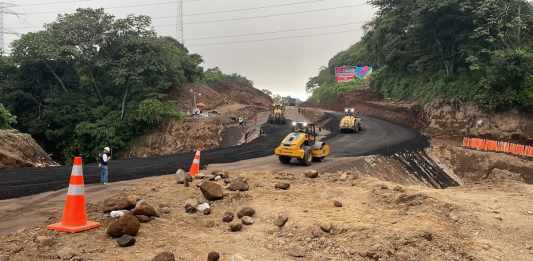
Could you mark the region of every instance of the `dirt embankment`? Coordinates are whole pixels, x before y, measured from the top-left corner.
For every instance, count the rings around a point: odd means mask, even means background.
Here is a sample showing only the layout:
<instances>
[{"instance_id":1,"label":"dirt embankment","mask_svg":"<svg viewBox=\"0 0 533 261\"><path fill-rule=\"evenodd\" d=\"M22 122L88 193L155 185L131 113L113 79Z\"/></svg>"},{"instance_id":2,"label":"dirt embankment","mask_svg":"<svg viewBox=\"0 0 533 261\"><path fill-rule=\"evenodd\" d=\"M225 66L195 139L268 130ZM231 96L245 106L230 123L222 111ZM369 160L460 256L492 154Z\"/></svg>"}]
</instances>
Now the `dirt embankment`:
<instances>
[{"instance_id":1,"label":"dirt embankment","mask_svg":"<svg viewBox=\"0 0 533 261\"><path fill-rule=\"evenodd\" d=\"M37 143L29 134L21 133L16 130L10 129L12 130L0 130L0 169L4 168L27 167L45 167L57 165L41 147Z\"/></svg>"},{"instance_id":2,"label":"dirt embankment","mask_svg":"<svg viewBox=\"0 0 533 261\"><path fill-rule=\"evenodd\" d=\"M184 206L193 199L205 201L196 185L203 181L195 180L188 188L177 184L174 176L153 177L122 185L116 184L115 192L105 196L115 198L120 194L143 199L160 211L160 218L141 224L134 247L122 248L104 232L112 220L103 211L103 197L89 204L89 218L103 224L102 228L75 234L58 233L46 230L46 225L58 221L61 211L45 212L49 220L35 223L31 226L0 237L0 257L7 256L11 261L60 259L67 260L150 260L160 252L169 251L179 260L206 260L210 251L220 252L221 260L350 260L361 261L384 260L458 260L511 260L524 261L533 259L533 224L531 218L533 214L533 188L517 183L466 186L441 190L432 189L421 186L405 185L379 180L374 177L384 172L382 159L371 158L358 158L369 168L358 168L357 173L344 170L338 173L320 172L316 178L308 178L299 167L283 171L248 170L228 172L231 181L246 179L249 189L243 192L232 192L226 187L223 191L223 199L209 202L211 206L210 214L186 213ZM243 226L241 231L231 233L229 224L222 221L226 211L236 213L243 207L254 208L253 224ZM277 183L288 183L289 187L285 190L275 188ZM244 222L235 215L233 224ZM287 218L284 223L279 221L281 214Z\"/></svg>"},{"instance_id":3,"label":"dirt embankment","mask_svg":"<svg viewBox=\"0 0 533 261\"><path fill-rule=\"evenodd\" d=\"M169 99L177 101L177 109L185 114L190 114L194 104L193 91L197 94L196 102L201 105L205 114L201 117L192 117L188 115L181 121L174 120L163 123L160 127L149 132L133 141L129 150L123 154L123 158L133 158L170 155L180 152L186 152L193 151L199 148L212 149L239 144L243 140L246 133L254 130L237 127L237 119L242 116L248 120L251 128L255 128L256 123L263 118L259 114L268 110L272 102L271 98L267 95L245 83L229 81L223 81L211 86L200 84L189 84L177 92L171 94Z\"/></svg>"}]
</instances>

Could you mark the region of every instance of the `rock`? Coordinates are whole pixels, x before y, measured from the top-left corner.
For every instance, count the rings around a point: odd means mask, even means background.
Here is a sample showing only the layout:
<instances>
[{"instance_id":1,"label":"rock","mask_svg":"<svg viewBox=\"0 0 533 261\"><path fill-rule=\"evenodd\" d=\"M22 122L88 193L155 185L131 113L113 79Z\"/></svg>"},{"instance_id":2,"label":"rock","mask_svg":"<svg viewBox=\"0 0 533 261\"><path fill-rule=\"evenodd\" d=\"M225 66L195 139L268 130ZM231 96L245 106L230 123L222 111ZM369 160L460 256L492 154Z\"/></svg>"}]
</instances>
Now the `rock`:
<instances>
[{"instance_id":1,"label":"rock","mask_svg":"<svg viewBox=\"0 0 533 261\"><path fill-rule=\"evenodd\" d=\"M433 235L432 233L428 231L424 231L423 233L422 231L421 237L425 238L428 241L432 241L433 239Z\"/></svg>"},{"instance_id":2,"label":"rock","mask_svg":"<svg viewBox=\"0 0 533 261\"><path fill-rule=\"evenodd\" d=\"M334 203L334 206L339 208L343 206L342 202L336 200L332 203Z\"/></svg>"},{"instance_id":3,"label":"rock","mask_svg":"<svg viewBox=\"0 0 533 261\"><path fill-rule=\"evenodd\" d=\"M201 212L205 215L210 215L211 213L211 208L208 208L204 210Z\"/></svg>"},{"instance_id":4,"label":"rock","mask_svg":"<svg viewBox=\"0 0 533 261\"><path fill-rule=\"evenodd\" d=\"M287 223L288 219L288 215L285 213L281 213L275 218L273 223L277 226L281 228L282 227Z\"/></svg>"},{"instance_id":5,"label":"rock","mask_svg":"<svg viewBox=\"0 0 533 261\"><path fill-rule=\"evenodd\" d=\"M72 248L68 247L64 247L59 250L58 249L57 255L60 259L65 260L69 260L76 256L77 256L77 254Z\"/></svg>"},{"instance_id":6,"label":"rock","mask_svg":"<svg viewBox=\"0 0 533 261\"><path fill-rule=\"evenodd\" d=\"M223 191L222 186L214 182L209 181L205 182L204 182L200 185L200 189L205 198L209 200L218 200L223 198Z\"/></svg>"},{"instance_id":7,"label":"rock","mask_svg":"<svg viewBox=\"0 0 533 261\"><path fill-rule=\"evenodd\" d=\"M171 211L172 210L168 207L164 207L160 209L160 212L164 214L169 214Z\"/></svg>"},{"instance_id":8,"label":"rock","mask_svg":"<svg viewBox=\"0 0 533 261\"><path fill-rule=\"evenodd\" d=\"M140 227L140 223L138 219L134 216L131 214L125 214L117 220L113 221L108 227L106 231L107 234L112 237L120 237L125 234L133 236L137 235L138 231Z\"/></svg>"},{"instance_id":9,"label":"rock","mask_svg":"<svg viewBox=\"0 0 533 261\"><path fill-rule=\"evenodd\" d=\"M149 217L144 215L136 215L136 217L139 221L141 223L146 223L151 221L153 219Z\"/></svg>"},{"instance_id":10,"label":"rock","mask_svg":"<svg viewBox=\"0 0 533 261\"><path fill-rule=\"evenodd\" d=\"M112 196L114 197L107 198L103 203L103 212L106 213L116 210L129 210L134 208L136 203L136 202L132 200L125 196Z\"/></svg>"},{"instance_id":11,"label":"rock","mask_svg":"<svg viewBox=\"0 0 533 261\"><path fill-rule=\"evenodd\" d=\"M151 261L174 261L176 260L174 254L170 252L167 251L165 252L160 253L153 258L152 259Z\"/></svg>"},{"instance_id":12,"label":"rock","mask_svg":"<svg viewBox=\"0 0 533 261\"><path fill-rule=\"evenodd\" d=\"M299 247L290 247L288 251L289 256L294 257L303 257L305 256L305 252L303 248Z\"/></svg>"},{"instance_id":13,"label":"rock","mask_svg":"<svg viewBox=\"0 0 533 261\"><path fill-rule=\"evenodd\" d=\"M220 257L220 254L217 252L213 252L215 251L208 253L207 261L219 261Z\"/></svg>"},{"instance_id":14,"label":"rock","mask_svg":"<svg viewBox=\"0 0 533 261\"><path fill-rule=\"evenodd\" d=\"M222 180L222 177L220 176L215 176L214 181L218 181Z\"/></svg>"},{"instance_id":15,"label":"rock","mask_svg":"<svg viewBox=\"0 0 533 261\"><path fill-rule=\"evenodd\" d=\"M123 235L119 238L116 240L117 244L121 247L127 247L132 246L134 245L136 241L135 237L126 234L124 235Z\"/></svg>"},{"instance_id":16,"label":"rock","mask_svg":"<svg viewBox=\"0 0 533 261\"><path fill-rule=\"evenodd\" d=\"M211 181L214 181L216 177L217 176L209 174L205 176L204 179Z\"/></svg>"},{"instance_id":17,"label":"rock","mask_svg":"<svg viewBox=\"0 0 533 261\"><path fill-rule=\"evenodd\" d=\"M228 223L232 222L234 219L234 214L231 212L225 212L223 215L222 220L223 222Z\"/></svg>"},{"instance_id":18,"label":"rock","mask_svg":"<svg viewBox=\"0 0 533 261\"><path fill-rule=\"evenodd\" d=\"M232 180L231 179L230 186L227 188L231 191L241 191L241 192L250 190L249 189L249 184L248 184L246 179L241 177L238 177Z\"/></svg>"},{"instance_id":19,"label":"rock","mask_svg":"<svg viewBox=\"0 0 533 261\"><path fill-rule=\"evenodd\" d=\"M310 232L313 238L318 238L322 236L323 234L323 232L321 228L319 228L321 227L316 225L311 227Z\"/></svg>"},{"instance_id":20,"label":"rock","mask_svg":"<svg viewBox=\"0 0 533 261\"><path fill-rule=\"evenodd\" d=\"M176 173L177 184L185 184L189 182L192 182L192 177L187 174L183 169L178 169L178 171Z\"/></svg>"},{"instance_id":21,"label":"rock","mask_svg":"<svg viewBox=\"0 0 533 261\"><path fill-rule=\"evenodd\" d=\"M185 201L185 205L184 206L186 213L195 213L199 204L198 200L193 198L194 199L189 199Z\"/></svg>"},{"instance_id":22,"label":"rock","mask_svg":"<svg viewBox=\"0 0 533 261\"><path fill-rule=\"evenodd\" d=\"M322 231L326 233L330 233L332 231L333 227L332 223L321 223L323 224L319 224L321 225L319 226Z\"/></svg>"},{"instance_id":23,"label":"rock","mask_svg":"<svg viewBox=\"0 0 533 261\"><path fill-rule=\"evenodd\" d=\"M143 215L151 217L159 217L159 215L156 211L155 208L150 205L146 202L146 201L142 200L138 202L137 203L135 207L132 211L132 214L137 215Z\"/></svg>"},{"instance_id":24,"label":"rock","mask_svg":"<svg viewBox=\"0 0 533 261\"><path fill-rule=\"evenodd\" d=\"M320 175L319 174L317 170L309 170L304 173L306 177L311 178L316 178Z\"/></svg>"},{"instance_id":25,"label":"rock","mask_svg":"<svg viewBox=\"0 0 533 261\"><path fill-rule=\"evenodd\" d=\"M44 247L52 246L54 243L54 239L46 236L37 236L35 240L39 245L39 246Z\"/></svg>"},{"instance_id":26,"label":"rock","mask_svg":"<svg viewBox=\"0 0 533 261\"><path fill-rule=\"evenodd\" d=\"M411 206L421 205L425 202L424 201L429 197L423 194L417 193L415 194L403 194L399 195L398 200L397 198L397 203L410 205Z\"/></svg>"},{"instance_id":27,"label":"rock","mask_svg":"<svg viewBox=\"0 0 533 261\"><path fill-rule=\"evenodd\" d=\"M110 212L110 217L113 218L119 218L125 214L130 212L126 210L115 210Z\"/></svg>"},{"instance_id":28,"label":"rock","mask_svg":"<svg viewBox=\"0 0 533 261\"><path fill-rule=\"evenodd\" d=\"M209 203L205 202L207 203L203 203L197 206L197 209L198 211L203 213L206 210L210 209L210 207Z\"/></svg>"},{"instance_id":29,"label":"rock","mask_svg":"<svg viewBox=\"0 0 533 261\"><path fill-rule=\"evenodd\" d=\"M253 222L255 222L253 218L249 216L243 216L241 220L244 225L251 225L255 223Z\"/></svg>"},{"instance_id":30,"label":"rock","mask_svg":"<svg viewBox=\"0 0 533 261\"><path fill-rule=\"evenodd\" d=\"M231 223L229 227L230 231L233 232L237 232L242 230L242 224L240 223Z\"/></svg>"},{"instance_id":31,"label":"rock","mask_svg":"<svg viewBox=\"0 0 533 261\"><path fill-rule=\"evenodd\" d=\"M238 218L241 218L245 216L253 217L255 214L255 210L253 208L249 207L245 207L240 210L239 210L237 214Z\"/></svg>"},{"instance_id":32,"label":"rock","mask_svg":"<svg viewBox=\"0 0 533 261\"><path fill-rule=\"evenodd\" d=\"M281 182L276 184L275 183L275 188L277 189L284 190L288 190L290 188L290 184L285 182Z\"/></svg>"},{"instance_id":33,"label":"rock","mask_svg":"<svg viewBox=\"0 0 533 261\"><path fill-rule=\"evenodd\" d=\"M401 186L397 185L399 186L395 186L393 190L397 192L399 192L404 193L405 191L405 189Z\"/></svg>"},{"instance_id":34,"label":"rock","mask_svg":"<svg viewBox=\"0 0 533 261\"><path fill-rule=\"evenodd\" d=\"M215 170L211 172L212 175L219 176L222 178L229 178L229 173L227 171L219 170Z\"/></svg>"}]
</instances>

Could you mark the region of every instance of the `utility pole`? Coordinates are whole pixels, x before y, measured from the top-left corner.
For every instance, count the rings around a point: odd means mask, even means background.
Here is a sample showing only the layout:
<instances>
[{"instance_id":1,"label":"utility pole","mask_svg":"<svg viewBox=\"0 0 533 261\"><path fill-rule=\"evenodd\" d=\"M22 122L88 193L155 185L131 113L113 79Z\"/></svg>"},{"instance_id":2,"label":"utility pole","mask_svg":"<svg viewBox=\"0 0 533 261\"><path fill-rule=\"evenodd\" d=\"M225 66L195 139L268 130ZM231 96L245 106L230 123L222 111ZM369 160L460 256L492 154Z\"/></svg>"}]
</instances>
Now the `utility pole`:
<instances>
[{"instance_id":1,"label":"utility pole","mask_svg":"<svg viewBox=\"0 0 533 261\"><path fill-rule=\"evenodd\" d=\"M178 23L176 26L176 35L177 39L181 39L180 40L183 45L185 45L184 40L184 20L183 3L184 5L183 0L179 0L178 5L178 15L177 19Z\"/></svg>"},{"instance_id":2,"label":"utility pole","mask_svg":"<svg viewBox=\"0 0 533 261\"><path fill-rule=\"evenodd\" d=\"M1 3L0 1L0 51L3 51L5 46L4 39L4 35L7 34L15 34L17 33L10 32L5 29L4 22L4 16L7 14L15 15L17 16L20 14L16 12L9 9L11 7L13 7L17 5L11 3L2 1Z\"/></svg>"}]
</instances>

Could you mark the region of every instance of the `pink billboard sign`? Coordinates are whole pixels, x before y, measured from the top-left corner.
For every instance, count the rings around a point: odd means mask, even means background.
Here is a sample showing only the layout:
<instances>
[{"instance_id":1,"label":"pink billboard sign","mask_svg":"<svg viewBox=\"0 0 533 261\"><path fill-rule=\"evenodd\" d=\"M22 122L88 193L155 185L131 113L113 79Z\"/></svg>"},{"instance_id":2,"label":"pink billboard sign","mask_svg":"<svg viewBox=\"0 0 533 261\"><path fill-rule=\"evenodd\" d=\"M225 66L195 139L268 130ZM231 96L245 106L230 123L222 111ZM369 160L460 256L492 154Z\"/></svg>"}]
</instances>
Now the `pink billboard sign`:
<instances>
[{"instance_id":1,"label":"pink billboard sign","mask_svg":"<svg viewBox=\"0 0 533 261\"><path fill-rule=\"evenodd\" d=\"M347 66L344 66L340 67L336 67L335 70L336 83L341 83L353 81L356 77L355 72L355 67Z\"/></svg>"}]
</instances>

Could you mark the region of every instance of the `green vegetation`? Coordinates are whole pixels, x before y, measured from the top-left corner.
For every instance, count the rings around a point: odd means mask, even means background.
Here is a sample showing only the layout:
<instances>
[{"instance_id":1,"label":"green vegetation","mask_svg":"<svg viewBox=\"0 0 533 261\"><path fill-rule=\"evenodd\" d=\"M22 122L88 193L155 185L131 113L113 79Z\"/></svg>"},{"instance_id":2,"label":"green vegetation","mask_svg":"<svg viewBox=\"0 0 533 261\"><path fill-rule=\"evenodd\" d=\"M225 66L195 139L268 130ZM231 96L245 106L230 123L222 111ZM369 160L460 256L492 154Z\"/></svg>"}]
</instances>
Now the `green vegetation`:
<instances>
[{"instance_id":1,"label":"green vegetation","mask_svg":"<svg viewBox=\"0 0 533 261\"><path fill-rule=\"evenodd\" d=\"M4 106L4 105L0 103L0 129L6 129L10 128L13 124L16 124L16 117L11 114Z\"/></svg>"},{"instance_id":2,"label":"green vegetation","mask_svg":"<svg viewBox=\"0 0 533 261\"><path fill-rule=\"evenodd\" d=\"M231 74L226 74L221 71L218 67L214 67L216 68L211 68L206 70L202 79L201 82L211 86L219 82L226 81L231 81L241 83L245 85L253 86L253 82L248 79L245 77L235 73Z\"/></svg>"},{"instance_id":3,"label":"green vegetation","mask_svg":"<svg viewBox=\"0 0 533 261\"><path fill-rule=\"evenodd\" d=\"M369 0L378 10L376 17L364 27L366 33L361 41L331 59L327 68L322 68L318 76L311 78L307 86L310 92L321 92L320 87L334 84L334 66L361 64L376 64L370 86L388 97L396 99L416 99L424 102L436 98L454 99L476 103L487 109L496 110L514 108L525 110L533 110L533 4L524 0L425 0L413 1Z\"/></svg>"},{"instance_id":4,"label":"green vegetation","mask_svg":"<svg viewBox=\"0 0 533 261\"><path fill-rule=\"evenodd\" d=\"M355 81L344 83L325 83L318 87L314 88L312 93L311 100L318 103L327 104L332 104L336 102L339 95L343 93L355 90L361 88L364 84L364 80L353 80Z\"/></svg>"},{"instance_id":5,"label":"green vegetation","mask_svg":"<svg viewBox=\"0 0 533 261\"><path fill-rule=\"evenodd\" d=\"M146 16L129 16L124 19L117 19L100 9L78 9L76 13L61 15L53 22L46 25L44 30L25 34L12 44L12 55L0 57L0 101L17 116L18 122L14 127L29 133L40 142L47 151L52 153L56 159L67 161L78 149L91 161L104 146L109 146L118 151L127 147L133 138L158 125L166 119L182 117L167 95L173 89L180 88L184 83L196 81L203 78L202 60L199 55L189 54L187 49L173 38L158 36L151 28L151 19ZM1 109L0 118L4 122L5 110ZM8 119L8 124L15 123Z\"/></svg>"}]
</instances>

